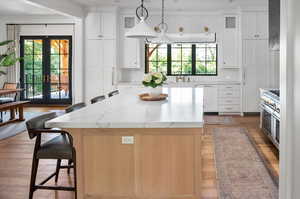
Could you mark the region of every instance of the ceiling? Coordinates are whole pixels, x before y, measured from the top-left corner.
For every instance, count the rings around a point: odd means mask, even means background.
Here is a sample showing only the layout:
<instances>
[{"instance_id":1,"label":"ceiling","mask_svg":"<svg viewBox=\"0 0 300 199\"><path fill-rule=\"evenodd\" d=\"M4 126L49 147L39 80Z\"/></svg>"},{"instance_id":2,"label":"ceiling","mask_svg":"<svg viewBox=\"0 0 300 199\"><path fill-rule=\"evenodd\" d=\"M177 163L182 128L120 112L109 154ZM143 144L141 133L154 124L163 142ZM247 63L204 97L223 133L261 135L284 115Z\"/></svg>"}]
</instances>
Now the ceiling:
<instances>
[{"instance_id":1,"label":"ceiling","mask_svg":"<svg viewBox=\"0 0 300 199\"><path fill-rule=\"evenodd\" d=\"M195 10L193 11L199 10L203 11L204 10L216 10L228 8L234 8L238 6L266 6L269 0L165 0L166 8L168 10ZM140 4L141 0L71 0L84 6L118 6L122 8L136 8ZM145 6L148 8L157 9L161 9L161 0L145 0Z\"/></svg>"},{"instance_id":2,"label":"ceiling","mask_svg":"<svg viewBox=\"0 0 300 199\"><path fill-rule=\"evenodd\" d=\"M27 3L25 0L0 0L0 16L15 15L52 15L56 14L56 13L48 9L36 6L32 4Z\"/></svg>"}]
</instances>

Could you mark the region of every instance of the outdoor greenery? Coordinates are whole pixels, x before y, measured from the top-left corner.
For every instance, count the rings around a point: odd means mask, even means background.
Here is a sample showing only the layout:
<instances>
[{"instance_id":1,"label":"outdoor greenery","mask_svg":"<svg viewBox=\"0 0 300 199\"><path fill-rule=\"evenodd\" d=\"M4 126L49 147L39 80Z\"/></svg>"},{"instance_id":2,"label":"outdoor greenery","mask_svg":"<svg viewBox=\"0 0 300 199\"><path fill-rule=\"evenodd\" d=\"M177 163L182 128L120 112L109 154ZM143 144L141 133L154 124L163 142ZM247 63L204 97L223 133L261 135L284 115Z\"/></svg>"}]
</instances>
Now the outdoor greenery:
<instances>
[{"instance_id":1,"label":"outdoor greenery","mask_svg":"<svg viewBox=\"0 0 300 199\"><path fill-rule=\"evenodd\" d=\"M214 43L205 43L203 44L173 44L168 46L166 45L148 44L147 48L147 52L146 66L149 72L162 72L169 75L217 75L217 45ZM168 63L168 53L169 57L170 63ZM168 73L168 67L170 67L169 71L172 72ZM193 51L195 55L193 60ZM194 72L193 71L193 67L195 67Z\"/></svg>"},{"instance_id":2,"label":"outdoor greenery","mask_svg":"<svg viewBox=\"0 0 300 199\"><path fill-rule=\"evenodd\" d=\"M39 39L34 40L30 39L24 41L24 81L26 89L26 98L41 98L43 93L43 83L44 79L43 68L43 40ZM51 40L51 47L50 64L51 76L59 76L60 62L61 56L59 50L60 40ZM57 85L52 85L51 91L57 91Z\"/></svg>"},{"instance_id":3,"label":"outdoor greenery","mask_svg":"<svg viewBox=\"0 0 300 199\"><path fill-rule=\"evenodd\" d=\"M3 53L4 54L0 53L0 68L1 70L1 67L8 67L13 66L18 62L22 59L21 58L17 58L16 55L15 45L14 40L5 40L7 41L0 42L0 47L5 47L7 48L5 52ZM5 75L6 73L4 71L0 70L0 75Z\"/></svg>"}]
</instances>

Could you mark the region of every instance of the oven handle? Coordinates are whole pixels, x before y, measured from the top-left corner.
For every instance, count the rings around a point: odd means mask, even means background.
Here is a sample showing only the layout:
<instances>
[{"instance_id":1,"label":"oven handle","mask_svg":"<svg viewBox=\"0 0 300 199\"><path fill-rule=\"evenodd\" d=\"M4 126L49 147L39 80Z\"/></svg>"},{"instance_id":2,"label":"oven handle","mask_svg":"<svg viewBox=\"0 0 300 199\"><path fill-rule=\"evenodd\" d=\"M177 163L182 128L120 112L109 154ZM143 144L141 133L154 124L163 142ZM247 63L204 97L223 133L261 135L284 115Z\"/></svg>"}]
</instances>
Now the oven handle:
<instances>
[{"instance_id":1,"label":"oven handle","mask_svg":"<svg viewBox=\"0 0 300 199\"><path fill-rule=\"evenodd\" d=\"M273 115L274 110L273 110L269 107L267 105L261 104L261 108L269 113Z\"/></svg>"}]
</instances>

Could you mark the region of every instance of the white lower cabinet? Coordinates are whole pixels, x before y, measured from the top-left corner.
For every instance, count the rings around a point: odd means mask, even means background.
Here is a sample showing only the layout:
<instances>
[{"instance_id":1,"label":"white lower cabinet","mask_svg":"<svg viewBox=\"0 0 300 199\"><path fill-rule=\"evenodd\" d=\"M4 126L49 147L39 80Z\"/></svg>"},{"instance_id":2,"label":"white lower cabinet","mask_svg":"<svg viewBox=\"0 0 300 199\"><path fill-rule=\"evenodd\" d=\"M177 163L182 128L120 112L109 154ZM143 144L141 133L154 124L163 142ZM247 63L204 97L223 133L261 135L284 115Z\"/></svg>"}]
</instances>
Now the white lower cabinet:
<instances>
[{"instance_id":1,"label":"white lower cabinet","mask_svg":"<svg viewBox=\"0 0 300 199\"><path fill-rule=\"evenodd\" d=\"M219 85L218 94L218 103L219 111L217 111L221 114L226 114L241 113L241 90L240 85Z\"/></svg>"},{"instance_id":2,"label":"white lower cabinet","mask_svg":"<svg viewBox=\"0 0 300 199\"><path fill-rule=\"evenodd\" d=\"M241 89L240 84L231 84L215 85L211 84L209 85L199 85L196 87L203 87L204 91L204 112L206 113L213 112L217 112L220 114L239 114L242 112L241 109Z\"/></svg>"},{"instance_id":3,"label":"white lower cabinet","mask_svg":"<svg viewBox=\"0 0 300 199\"><path fill-rule=\"evenodd\" d=\"M216 85L206 85L202 87L204 88L204 112L218 112L218 86Z\"/></svg>"}]
</instances>

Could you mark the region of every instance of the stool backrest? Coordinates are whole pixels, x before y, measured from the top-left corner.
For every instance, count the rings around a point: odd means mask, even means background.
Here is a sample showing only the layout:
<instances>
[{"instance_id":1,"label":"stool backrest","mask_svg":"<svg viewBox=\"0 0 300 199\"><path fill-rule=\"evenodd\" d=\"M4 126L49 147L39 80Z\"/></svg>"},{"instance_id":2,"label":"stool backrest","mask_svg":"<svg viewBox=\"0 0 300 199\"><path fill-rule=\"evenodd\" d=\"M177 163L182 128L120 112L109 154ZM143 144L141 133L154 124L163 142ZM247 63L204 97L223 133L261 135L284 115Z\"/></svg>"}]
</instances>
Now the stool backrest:
<instances>
[{"instance_id":1,"label":"stool backrest","mask_svg":"<svg viewBox=\"0 0 300 199\"><path fill-rule=\"evenodd\" d=\"M26 120L26 125L30 139L34 139L32 138L36 137L35 130L47 129L45 127L45 122L46 122L57 117L55 112L50 112L52 113L47 113L33 118L27 121Z\"/></svg>"},{"instance_id":2,"label":"stool backrest","mask_svg":"<svg viewBox=\"0 0 300 199\"><path fill-rule=\"evenodd\" d=\"M91 104L92 104L105 100L105 96L103 94L102 96L98 96L92 99L91 100Z\"/></svg>"},{"instance_id":3,"label":"stool backrest","mask_svg":"<svg viewBox=\"0 0 300 199\"><path fill-rule=\"evenodd\" d=\"M111 97L115 95L119 94L119 90L114 90L116 91L113 91L109 93L108 92L108 97Z\"/></svg>"},{"instance_id":4,"label":"stool backrest","mask_svg":"<svg viewBox=\"0 0 300 199\"><path fill-rule=\"evenodd\" d=\"M65 109L65 112L68 113L78 110L82 108L86 107L86 104L82 102L83 103L78 103L70 106Z\"/></svg>"}]
</instances>

